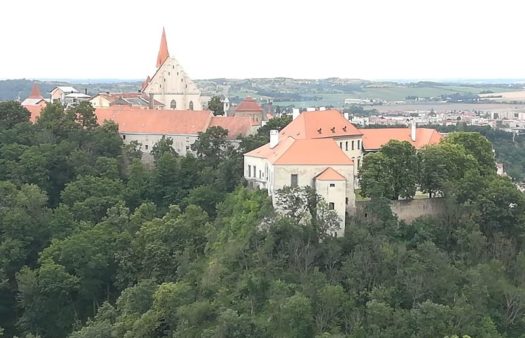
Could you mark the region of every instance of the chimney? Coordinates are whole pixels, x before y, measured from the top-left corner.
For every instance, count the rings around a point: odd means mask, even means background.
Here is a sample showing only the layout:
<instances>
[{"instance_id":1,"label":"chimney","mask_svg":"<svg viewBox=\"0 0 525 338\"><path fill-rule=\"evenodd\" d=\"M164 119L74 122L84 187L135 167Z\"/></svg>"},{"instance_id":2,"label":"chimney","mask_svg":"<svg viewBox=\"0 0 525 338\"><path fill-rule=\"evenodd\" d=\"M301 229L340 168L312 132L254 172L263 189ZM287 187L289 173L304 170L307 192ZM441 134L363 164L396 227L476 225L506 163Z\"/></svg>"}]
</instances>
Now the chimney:
<instances>
[{"instance_id":1,"label":"chimney","mask_svg":"<svg viewBox=\"0 0 525 338\"><path fill-rule=\"evenodd\" d=\"M343 114L345 119L348 120L349 120L349 114L350 113L346 112L344 113Z\"/></svg>"},{"instance_id":2,"label":"chimney","mask_svg":"<svg viewBox=\"0 0 525 338\"><path fill-rule=\"evenodd\" d=\"M273 148L278 145L279 141L279 131L277 130L270 130L270 148Z\"/></svg>"},{"instance_id":3,"label":"chimney","mask_svg":"<svg viewBox=\"0 0 525 338\"><path fill-rule=\"evenodd\" d=\"M149 107L150 109L154 109L154 95L155 94L151 93L149 95Z\"/></svg>"},{"instance_id":4,"label":"chimney","mask_svg":"<svg viewBox=\"0 0 525 338\"><path fill-rule=\"evenodd\" d=\"M411 139L414 143L416 140L416 122L417 121L413 120L411 122Z\"/></svg>"},{"instance_id":5,"label":"chimney","mask_svg":"<svg viewBox=\"0 0 525 338\"><path fill-rule=\"evenodd\" d=\"M299 116L300 112L298 108L293 108L292 113L293 120L294 120Z\"/></svg>"}]
</instances>

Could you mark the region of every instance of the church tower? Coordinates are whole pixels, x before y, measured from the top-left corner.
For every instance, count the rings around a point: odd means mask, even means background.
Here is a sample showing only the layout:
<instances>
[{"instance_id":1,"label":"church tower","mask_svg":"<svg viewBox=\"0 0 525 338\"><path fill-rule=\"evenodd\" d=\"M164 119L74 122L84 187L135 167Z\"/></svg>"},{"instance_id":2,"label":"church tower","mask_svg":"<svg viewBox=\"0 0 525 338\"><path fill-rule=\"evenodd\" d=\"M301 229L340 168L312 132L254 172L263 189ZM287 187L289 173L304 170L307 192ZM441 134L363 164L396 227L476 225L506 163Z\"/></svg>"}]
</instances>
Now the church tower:
<instances>
[{"instance_id":1,"label":"church tower","mask_svg":"<svg viewBox=\"0 0 525 338\"><path fill-rule=\"evenodd\" d=\"M158 53L156 63L156 73L150 78L148 77L142 86L142 92L163 104L165 109L182 110L202 110L201 92L185 72L176 59L169 54L165 30L163 29Z\"/></svg>"}]
</instances>

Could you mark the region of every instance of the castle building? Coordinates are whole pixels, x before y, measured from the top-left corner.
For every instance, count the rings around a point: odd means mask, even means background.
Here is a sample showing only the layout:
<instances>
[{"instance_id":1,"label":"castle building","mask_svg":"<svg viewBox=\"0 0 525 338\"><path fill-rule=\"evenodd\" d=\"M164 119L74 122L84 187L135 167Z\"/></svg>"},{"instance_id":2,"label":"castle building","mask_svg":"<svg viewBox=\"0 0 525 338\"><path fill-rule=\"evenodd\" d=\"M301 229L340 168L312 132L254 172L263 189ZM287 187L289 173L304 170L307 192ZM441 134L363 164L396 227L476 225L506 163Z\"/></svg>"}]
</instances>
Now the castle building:
<instances>
[{"instance_id":1,"label":"castle building","mask_svg":"<svg viewBox=\"0 0 525 338\"><path fill-rule=\"evenodd\" d=\"M142 86L141 91L151 98L149 100L155 100L163 104L164 109L177 110L190 110L201 111L206 104L205 98L201 97L201 92L185 72L182 67L174 57L170 56L168 48L165 30L163 29L161 40L156 62L156 71L152 77L147 77Z\"/></svg>"},{"instance_id":2,"label":"castle building","mask_svg":"<svg viewBox=\"0 0 525 338\"><path fill-rule=\"evenodd\" d=\"M391 140L408 141L418 150L427 145L439 143L441 136L436 130L423 128L417 129L415 123L409 128L358 129L337 110L321 110L296 113L291 123L280 131L271 130L269 143L244 154L244 176L250 186L267 190L275 206L277 191L287 186L311 186L328 204L329 208L334 210L340 219L340 227L336 236L344 235L346 215L355 213L355 195L354 191L358 184L357 177L365 153L378 151L382 146Z\"/></svg>"}]
</instances>

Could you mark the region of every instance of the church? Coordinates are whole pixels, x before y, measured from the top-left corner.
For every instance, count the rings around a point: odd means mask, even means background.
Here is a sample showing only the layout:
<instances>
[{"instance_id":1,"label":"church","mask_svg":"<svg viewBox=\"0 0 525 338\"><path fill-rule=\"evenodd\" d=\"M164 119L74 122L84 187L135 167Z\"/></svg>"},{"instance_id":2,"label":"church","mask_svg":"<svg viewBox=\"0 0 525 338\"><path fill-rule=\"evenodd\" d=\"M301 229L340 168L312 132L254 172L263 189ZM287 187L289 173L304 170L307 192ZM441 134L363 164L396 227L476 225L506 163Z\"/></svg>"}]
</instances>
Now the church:
<instances>
[{"instance_id":1,"label":"church","mask_svg":"<svg viewBox=\"0 0 525 338\"><path fill-rule=\"evenodd\" d=\"M152 77L148 76L142 85L141 92L147 95L152 103L154 100L163 104L164 109L179 110L191 110L202 111L206 106L208 97L202 97L200 91L196 85L189 77L175 58L171 56L169 52L165 30L163 29L158 53L156 63L156 71Z\"/></svg>"}]
</instances>

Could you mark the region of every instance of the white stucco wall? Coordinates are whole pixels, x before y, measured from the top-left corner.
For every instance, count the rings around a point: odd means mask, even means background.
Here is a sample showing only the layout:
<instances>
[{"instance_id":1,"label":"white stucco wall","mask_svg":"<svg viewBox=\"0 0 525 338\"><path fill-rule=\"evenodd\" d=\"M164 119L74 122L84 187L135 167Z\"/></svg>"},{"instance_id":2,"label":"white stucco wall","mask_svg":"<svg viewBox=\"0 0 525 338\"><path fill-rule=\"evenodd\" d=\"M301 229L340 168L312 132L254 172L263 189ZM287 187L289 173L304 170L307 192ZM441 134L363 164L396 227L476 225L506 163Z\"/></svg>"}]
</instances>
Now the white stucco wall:
<instances>
[{"instance_id":1,"label":"white stucco wall","mask_svg":"<svg viewBox=\"0 0 525 338\"><path fill-rule=\"evenodd\" d=\"M244 177L253 187L257 187L261 189L268 189L270 194L273 189L271 189L271 185L269 184L271 176L273 167L266 159L254 157L246 156L244 158Z\"/></svg>"},{"instance_id":2,"label":"white stucco wall","mask_svg":"<svg viewBox=\"0 0 525 338\"><path fill-rule=\"evenodd\" d=\"M322 197L323 197L327 204L334 203L334 210L339 218L340 222L340 227L336 233L337 237L344 236L345 228L345 217L346 207L345 203L346 193L346 181L341 180L335 181L320 180L316 180L315 185L316 192Z\"/></svg>"},{"instance_id":3,"label":"white stucco wall","mask_svg":"<svg viewBox=\"0 0 525 338\"><path fill-rule=\"evenodd\" d=\"M95 108L104 107L110 107L110 102L104 97L99 95L97 96L96 96L90 100L91 105Z\"/></svg>"},{"instance_id":4,"label":"white stucco wall","mask_svg":"<svg viewBox=\"0 0 525 338\"><path fill-rule=\"evenodd\" d=\"M159 134L150 134L128 133L120 133L121 136L126 144L128 144L133 141L138 141L141 145L141 151L145 153L150 153L154 145L161 139L163 135ZM191 151L191 145L197 140L198 136L196 135L174 135L166 134L165 137L173 139L173 147L179 155L184 156Z\"/></svg>"},{"instance_id":5,"label":"white stucco wall","mask_svg":"<svg viewBox=\"0 0 525 338\"><path fill-rule=\"evenodd\" d=\"M334 138L334 140L337 144L343 151L346 155L354 161L354 176L358 175L359 168L362 164L363 155L362 148L362 136L354 136L352 137L348 137ZM352 147L352 141L353 143L353 150Z\"/></svg>"},{"instance_id":6,"label":"white stucco wall","mask_svg":"<svg viewBox=\"0 0 525 338\"><path fill-rule=\"evenodd\" d=\"M347 210L352 213L355 208L355 203L353 166L349 165L275 165L273 169L273 185L275 191L291 184L291 174L298 174L298 186L310 186L315 187L314 178L324 170L329 167L331 167L345 177L346 181L345 204ZM346 198L348 198L348 203L346 203Z\"/></svg>"},{"instance_id":7,"label":"white stucco wall","mask_svg":"<svg viewBox=\"0 0 525 338\"><path fill-rule=\"evenodd\" d=\"M186 110L190 109L190 102L193 102L193 110L202 110L201 93L197 87L174 58L170 57L166 61L158 70L151 80L144 92L149 95L154 94L154 99L161 102L165 105L165 109L170 109L171 100L175 100L177 105L175 110Z\"/></svg>"}]
</instances>

